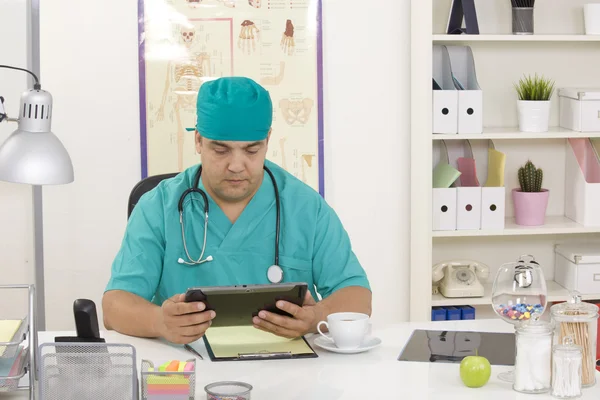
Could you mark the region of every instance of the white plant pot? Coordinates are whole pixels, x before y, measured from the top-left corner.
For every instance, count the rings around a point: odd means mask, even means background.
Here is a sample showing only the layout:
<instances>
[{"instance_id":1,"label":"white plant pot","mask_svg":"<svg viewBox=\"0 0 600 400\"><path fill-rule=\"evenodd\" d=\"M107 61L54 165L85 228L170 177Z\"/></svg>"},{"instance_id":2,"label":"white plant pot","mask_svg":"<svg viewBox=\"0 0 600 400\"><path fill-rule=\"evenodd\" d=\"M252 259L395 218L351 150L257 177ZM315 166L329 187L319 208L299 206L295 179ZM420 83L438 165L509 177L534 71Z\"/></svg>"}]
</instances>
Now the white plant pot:
<instances>
[{"instance_id":1,"label":"white plant pot","mask_svg":"<svg viewBox=\"0 0 600 400\"><path fill-rule=\"evenodd\" d=\"M547 132L548 130L550 114L550 100L544 101L530 101L518 100L517 104L518 112L519 128L521 132Z\"/></svg>"}]
</instances>

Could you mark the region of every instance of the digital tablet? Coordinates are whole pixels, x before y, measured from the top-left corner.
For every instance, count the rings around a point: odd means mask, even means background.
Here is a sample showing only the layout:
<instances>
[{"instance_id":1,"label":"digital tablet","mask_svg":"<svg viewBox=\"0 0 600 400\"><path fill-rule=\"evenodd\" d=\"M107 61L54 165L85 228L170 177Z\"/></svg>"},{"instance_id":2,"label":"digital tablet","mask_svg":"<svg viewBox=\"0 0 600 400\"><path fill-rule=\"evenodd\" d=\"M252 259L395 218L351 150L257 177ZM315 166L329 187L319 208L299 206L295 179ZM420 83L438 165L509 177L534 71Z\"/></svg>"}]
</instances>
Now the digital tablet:
<instances>
[{"instance_id":1,"label":"digital tablet","mask_svg":"<svg viewBox=\"0 0 600 400\"><path fill-rule=\"evenodd\" d=\"M217 313L210 326L229 326L252 325L252 318L258 315L259 311L264 310L286 316L291 316L290 314L277 308L276 301L283 300L302 306L308 287L307 283L294 282L277 284L198 287L188 288L185 295L185 302L203 302L206 306L206 310L213 310Z\"/></svg>"}]
</instances>

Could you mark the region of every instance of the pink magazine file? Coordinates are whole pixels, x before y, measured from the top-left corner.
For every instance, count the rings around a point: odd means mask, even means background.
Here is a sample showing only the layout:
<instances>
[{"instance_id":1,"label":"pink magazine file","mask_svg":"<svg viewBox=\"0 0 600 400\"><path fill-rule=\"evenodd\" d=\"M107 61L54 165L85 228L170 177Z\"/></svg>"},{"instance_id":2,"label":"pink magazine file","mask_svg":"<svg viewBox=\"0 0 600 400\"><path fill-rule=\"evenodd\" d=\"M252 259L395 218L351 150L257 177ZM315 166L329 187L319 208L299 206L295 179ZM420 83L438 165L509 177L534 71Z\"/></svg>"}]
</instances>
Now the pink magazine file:
<instances>
[{"instance_id":1,"label":"pink magazine file","mask_svg":"<svg viewBox=\"0 0 600 400\"><path fill-rule=\"evenodd\" d=\"M600 162L592 142L587 138L569 138L569 149L566 155L565 212L565 216L584 226L600 226L600 209L598 205L600 202Z\"/></svg>"},{"instance_id":2,"label":"pink magazine file","mask_svg":"<svg viewBox=\"0 0 600 400\"><path fill-rule=\"evenodd\" d=\"M462 187L479 187L480 185L477 177L476 168L476 163L474 158L470 158L461 157L457 159L458 169L461 173L460 178L460 182Z\"/></svg>"},{"instance_id":3,"label":"pink magazine file","mask_svg":"<svg viewBox=\"0 0 600 400\"><path fill-rule=\"evenodd\" d=\"M582 172L585 180L588 183L600 183L600 162L591 142L586 138L568 138L571 145L577 161Z\"/></svg>"},{"instance_id":4,"label":"pink magazine file","mask_svg":"<svg viewBox=\"0 0 600 400\"><path fill-rule=\"evenodd\" d=\"M574 153L584 178L587 183L600 183L600 163L591 142L585 138L570 138L569 140Z\"/></svg>"}]
</instances>

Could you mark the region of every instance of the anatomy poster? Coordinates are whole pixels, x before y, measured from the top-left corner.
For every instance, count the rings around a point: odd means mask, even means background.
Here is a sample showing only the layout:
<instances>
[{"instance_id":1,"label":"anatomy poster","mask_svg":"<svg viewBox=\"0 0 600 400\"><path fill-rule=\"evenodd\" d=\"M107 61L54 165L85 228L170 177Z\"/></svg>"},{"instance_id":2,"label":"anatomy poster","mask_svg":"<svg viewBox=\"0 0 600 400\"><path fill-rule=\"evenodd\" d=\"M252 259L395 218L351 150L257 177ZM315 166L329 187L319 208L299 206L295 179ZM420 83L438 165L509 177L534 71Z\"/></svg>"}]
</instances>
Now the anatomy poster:
<instances>
[{"instance_id":1,"label":"anatomy poster","mask_svg":"<svg viewBox=\"0 0 600 400\"><path fill-rule=\"evenodd\" d=\"M244 76L252 78L269 90L273 103L273 125L267 158L276 163L323 195L323 142L321 0L139 0L140 85L142 177L171 172L179 172L200 162L200 155L195 151L194 132L185 130L196 125L195 107L198 90L204 82L226 76Z\"/></svg>"}]
</instances>

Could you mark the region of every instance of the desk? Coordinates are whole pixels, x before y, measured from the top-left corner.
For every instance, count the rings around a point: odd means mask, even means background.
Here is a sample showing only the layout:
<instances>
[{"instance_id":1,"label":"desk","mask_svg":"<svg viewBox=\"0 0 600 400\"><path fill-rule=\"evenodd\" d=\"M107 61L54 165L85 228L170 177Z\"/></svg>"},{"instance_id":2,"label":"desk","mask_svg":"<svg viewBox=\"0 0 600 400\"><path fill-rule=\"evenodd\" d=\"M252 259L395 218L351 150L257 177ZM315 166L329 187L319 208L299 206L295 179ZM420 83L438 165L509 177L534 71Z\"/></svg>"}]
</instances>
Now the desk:
<instances>
[{"instance_id":1,"label":"desk","mask_svg":"<svg viewBox=\"0 0 600 400\"><path fill-rule=\"evenodd\" d=\"M497 319L487 320L447 321L416 323L406 323L373 327L373 334L381 338L383 342L381 346L366 353L347 355L332 353L315 346L320 358L293 360L247 361L239 362L211 362L203 346L196 345L205 359L197 361L197 376L196 399L204 399L204 386L211 382L223 380L242 380L254 386L252 398L259 400L304 400L365 399L370 398L452 400L477 399L494 400L525 399L540 400L553 399L550 395L527 395L512 391L511 384L499 381L496 374L511 368L492 366L492 375L487 385L482 388L472 389L465 387L460 380L458 364L398 362L397 357L414 329L471 330L493 332L513 332L512 326ZM156 340L127 337L112 331L101 332L108 342L132 344L136 348L138 370L142 359L185 359L193 357L190 353L178 347ZM582 399L600 399L600 383L585 390ZM72 332L39 332L40 343L53 341L54 335L72 335ZM26 394L6 396L6 399L27 399ZM308 338L312 346L315 337ZM0 393L0 400L5 399ZM600 381L600 373L596 373Z\"/></svg>"}]
</instances>

